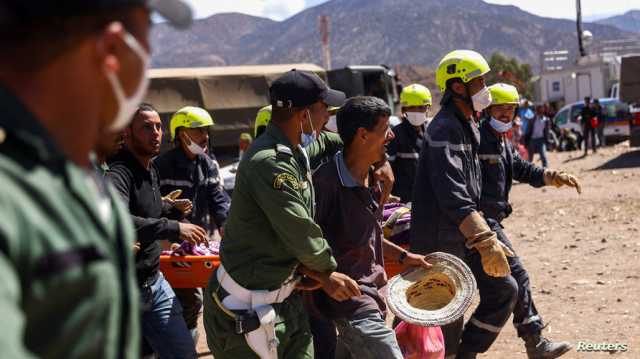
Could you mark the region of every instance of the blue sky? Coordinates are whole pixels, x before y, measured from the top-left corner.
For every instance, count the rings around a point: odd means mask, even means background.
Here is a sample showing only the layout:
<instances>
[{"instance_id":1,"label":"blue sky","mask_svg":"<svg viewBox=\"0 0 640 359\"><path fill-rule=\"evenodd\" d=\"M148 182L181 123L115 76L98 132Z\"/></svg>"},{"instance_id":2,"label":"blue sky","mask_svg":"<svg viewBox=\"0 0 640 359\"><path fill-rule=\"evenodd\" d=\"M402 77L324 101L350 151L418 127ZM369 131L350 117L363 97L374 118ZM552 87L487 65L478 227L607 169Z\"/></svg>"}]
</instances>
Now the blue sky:
<instances>
[{"instance_id":1,"label":"blue sky","mask_svg":"<svg viewBox=\"0 0 640 359\"><path fill-rule=\"evenodd\" d=\"M326 0L186 0L194 7L197 17L204 17L221 12L238 12L270 18L276 20L282 20L295 14L307 8L328 1ZM515 5L526 11L541 16L559 18L575 18L575 0L486 0L490 3ZM640 9L640 0L582 0L583 15L588 18L594 16L598 18L622 13L631 9Z\"/></svg>"}]
</instances>

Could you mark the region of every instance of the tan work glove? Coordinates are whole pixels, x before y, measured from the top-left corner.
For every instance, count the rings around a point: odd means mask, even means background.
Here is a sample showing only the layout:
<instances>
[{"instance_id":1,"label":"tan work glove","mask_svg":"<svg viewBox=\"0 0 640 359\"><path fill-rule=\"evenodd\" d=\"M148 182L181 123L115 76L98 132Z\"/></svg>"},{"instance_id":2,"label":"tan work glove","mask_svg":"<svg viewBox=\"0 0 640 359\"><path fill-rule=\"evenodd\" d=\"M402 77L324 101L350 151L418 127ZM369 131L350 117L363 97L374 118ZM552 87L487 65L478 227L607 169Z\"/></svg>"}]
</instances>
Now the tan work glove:
<instances>
[{"instance_id":1,"label":"tan work glove","mask_svg":"<svg viewBox=\"0 0 640 359\"><path fill-rule=\"evenodd\" d=\"M163 201L168 201L171 203L179 198L182 193L182 190L174 190L162 198Z\"/></svg>"},{"instance_id":2,"label":"tan work glove","mask_svg":"<svg viewBox=\"0 0 640 359\"><path fill-rule=\"evenodd\" d=\"M564 185L575 188L578 193L581 194L581 186L577 178L573 175L567 173L563 171L559 171L547 169L544 172L544 181L546 185L552 185L556 187L560 187Z\"/></svg>"},{"instance_id":3,"label":"tan work glove","mask_svg":"<svg viewBox=\"0 0 640 359\"><path fill-rule=\"evenodd\" d=\"M483 269L488 276L499 277L505 277L511 274L507 256L513 257L515 254L497 239L497 234L492 231L482 216L477 212L471 212L463 221L460 225L459 229L466 239L465 245L469 248L474 248L479 252Z\"/></svg>"}]
</instances>

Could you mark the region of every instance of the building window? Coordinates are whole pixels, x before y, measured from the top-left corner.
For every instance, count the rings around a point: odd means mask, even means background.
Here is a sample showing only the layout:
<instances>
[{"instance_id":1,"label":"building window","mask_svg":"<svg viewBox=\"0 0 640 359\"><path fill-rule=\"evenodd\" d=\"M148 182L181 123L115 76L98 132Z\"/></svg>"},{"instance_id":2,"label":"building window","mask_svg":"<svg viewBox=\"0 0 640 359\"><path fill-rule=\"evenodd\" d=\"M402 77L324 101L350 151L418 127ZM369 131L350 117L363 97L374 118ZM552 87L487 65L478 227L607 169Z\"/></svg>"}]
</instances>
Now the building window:
<instances>
[{"instance_id":1,"label":"building window","mask_svg":"<svg viewBox=\"0 0 640 359\"><path fill-rule=\"evenodd\" d=\"M555 92L560 92L560 82L558 81L554 81L552 84L552 91Z\"/></svg>"}]
</instances>

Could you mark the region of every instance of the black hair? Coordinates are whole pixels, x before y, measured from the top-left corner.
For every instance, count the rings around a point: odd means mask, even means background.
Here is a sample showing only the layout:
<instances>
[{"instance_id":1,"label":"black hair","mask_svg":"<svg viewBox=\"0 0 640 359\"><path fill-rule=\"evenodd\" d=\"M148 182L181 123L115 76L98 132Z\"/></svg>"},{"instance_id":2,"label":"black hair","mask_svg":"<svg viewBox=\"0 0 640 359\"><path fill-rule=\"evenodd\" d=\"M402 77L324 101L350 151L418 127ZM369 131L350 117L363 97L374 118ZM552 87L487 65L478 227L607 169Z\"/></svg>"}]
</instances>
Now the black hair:
<instances>
[{"instance_id":1,"label":"black hair","mask_svg":"<svg viewBox=\"0 0 640 359\"><path fill-rule=\"evenodd\" d=\"M133 120L134 120L143 112L153 112L158 113L157 109L151 104L142 102L138 107L134 113L132 117L132 120L129 125L130 127L133 123Z\"/></svg>"},{"instance_id":2,"label":"black hair","mask_svg":"<svg viewBox=\"0 0 640 359\"><path fill-rule=\"evenodd\" d=\"M8 67L12 70L20 72L30 72L39 69L55 60L60 56L77 45L86 37L101 31L111 22L118 21L128 28L134 22L130 12L135 6L123 6L112 10L104 11L95 14L71 16L53 15L35 19L19 20L6 20L0 23L0 41L3 45L4 51L0 53L0 63L4 68Z\"/></svg>"},{"instance_id":3,"label":"black hair","mask_svg":"<svg viewBox=\"0 0 640 359\"><path fill-rule=\"evenodd\" d=\"M338 110L336 117L338 132L344 144L345 148L351 144L359 128L364 128L368 131L372 131L378 123L380 117L387 117L391 115L391 111L388 105L382 100L376 97L368 96L359 96L348 99L346 103Z\"/></svg>"},{"instance_id":4,"label":"black hair","mask_svg":"<svg viewBox=\"0 0 640 359\"><path fill-rule=\"evenodd\" d=\"M466 88L466 84L462 81L462 79L457 77L455 78L451 78L446 81L445 86L445 90L443 95L439 103L443 106L447 104L449 102L455 97L461 98L464 97L460 95L453 91L452 87L454 83L460 83L464 85Z\"/></svg>"}]
</instances>

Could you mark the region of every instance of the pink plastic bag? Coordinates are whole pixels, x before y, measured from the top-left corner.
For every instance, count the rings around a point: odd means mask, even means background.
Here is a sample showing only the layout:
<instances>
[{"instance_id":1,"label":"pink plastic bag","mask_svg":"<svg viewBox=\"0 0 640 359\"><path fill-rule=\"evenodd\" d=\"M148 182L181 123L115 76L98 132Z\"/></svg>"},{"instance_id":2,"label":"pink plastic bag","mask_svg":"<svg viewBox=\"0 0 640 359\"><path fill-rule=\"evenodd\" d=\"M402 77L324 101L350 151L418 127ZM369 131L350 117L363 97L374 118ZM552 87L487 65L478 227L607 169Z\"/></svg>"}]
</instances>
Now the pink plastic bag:
<instances>
[{"instance_id":1,"label":"pink plastic bag","mask_svg":"<svg viewBox=\"0 0 640 359\"><path fill-rule=\"evenodd\" d=\"M445 351L444 338L440 327L424 327L404 322L401 322L395 329L396 336L405 359L443 359Z\"/></svg>"}]
</instances>

